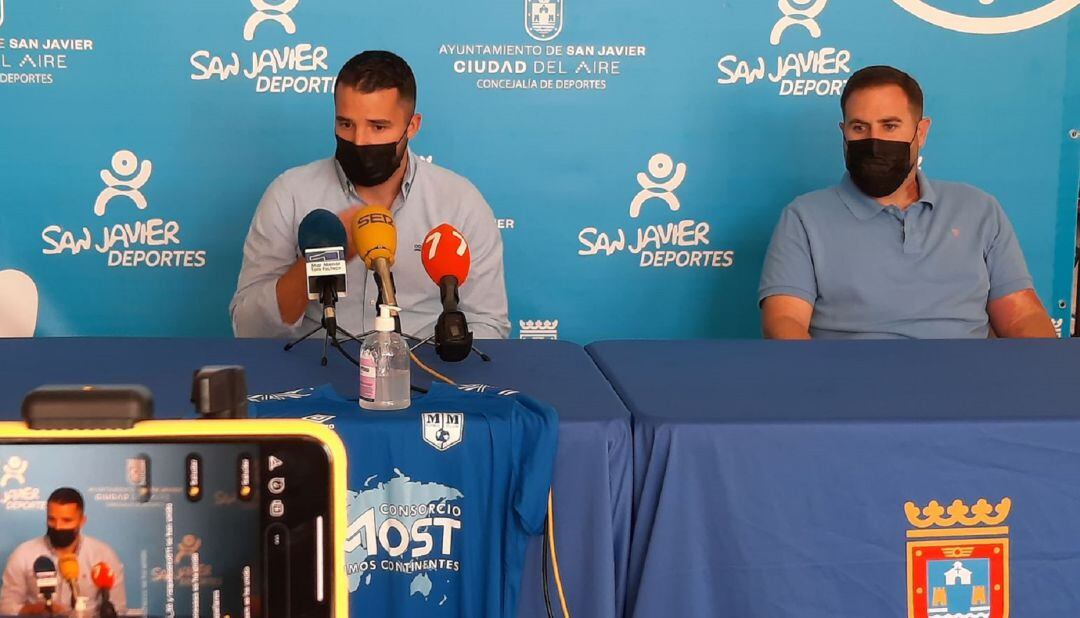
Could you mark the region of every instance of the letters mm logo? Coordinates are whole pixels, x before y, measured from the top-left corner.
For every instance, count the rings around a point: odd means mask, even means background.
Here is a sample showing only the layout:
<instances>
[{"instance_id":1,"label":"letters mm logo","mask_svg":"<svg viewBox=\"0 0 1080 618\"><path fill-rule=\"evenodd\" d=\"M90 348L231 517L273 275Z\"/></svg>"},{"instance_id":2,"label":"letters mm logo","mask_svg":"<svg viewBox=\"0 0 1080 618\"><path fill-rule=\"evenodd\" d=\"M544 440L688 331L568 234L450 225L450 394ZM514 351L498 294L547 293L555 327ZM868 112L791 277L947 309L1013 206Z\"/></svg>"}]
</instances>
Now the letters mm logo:
<instances>
[{"instance_id":1,"label":"letters mm logo","mask_svg":"<svg viewBox=\"0 0 1080 618\"><path fill-rule=\"evenodd\" d=\"M909 618L1009 618L1009 528L1003 525L1011 510L1011 499L1007 497L995 506L981 498L970 508L958 499L947 508L933 500L924 509L911 502L905 504L905 513L913 529L908 530L907 555Z\"/></svg>"},{"instance_id":2,"label":"letters mm logo","mask_svg":"<svg viewBox=\"0 0 1080 618\"><path fill-rule=\"evenodd\" d=\"M464 423L464 414L447 412L427 412L422 414L422 428L424 441L439 451L445 451L461 442L463 437Z\"/></svg>"}]
</instances>

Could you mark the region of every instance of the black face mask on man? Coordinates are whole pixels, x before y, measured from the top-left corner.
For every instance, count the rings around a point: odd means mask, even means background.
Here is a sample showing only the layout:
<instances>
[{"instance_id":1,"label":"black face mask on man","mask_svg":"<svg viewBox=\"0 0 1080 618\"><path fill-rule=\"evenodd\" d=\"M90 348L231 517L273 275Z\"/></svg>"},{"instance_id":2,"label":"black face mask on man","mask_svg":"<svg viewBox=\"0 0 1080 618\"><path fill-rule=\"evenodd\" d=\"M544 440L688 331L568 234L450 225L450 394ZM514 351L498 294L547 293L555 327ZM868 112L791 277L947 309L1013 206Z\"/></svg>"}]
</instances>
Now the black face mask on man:
<instances>
[{"instance_id":1,"label":"black face mask on man","mask_svg":"<svg viewBox=\"0 0 1080 618\"><path fill-rule=\"evenodd\" d=\"M61 530L47 526L47 536L52 547L56 549L62 549L71 546L75 541L79 532L78 529L71 529Z\"/></svg>"},{"instance_id":2,"label":"black face mask on man","mask_svg":"<svg viewBox=\"0 0 1080 618\"><path fill-rule=\"evenodd\" d=\"M895 192L903 183L914 165L914 161L911 156L911 148L917 136L917 131L911 142L885 140L873 138L846 141L845 161L847 169L855 185L864 193L875 198L885 197Z\"/></svg>"},{"instance_id":3,"label":"black face mask on man","mask_svg":"<svg viewBox=\"0 0 1080 618\"><path fill-rule=\"evenodd\" d=\"M380 144L356 145L335 135L337 144L335 157L341 166L347 178L356 186L371 187L381 184L390 178L399 167L406 151L408 142L406 129L401 138L395 142ZM399 152L398 145L404 141L404 145Z\"/></svg>"}]
</instances>

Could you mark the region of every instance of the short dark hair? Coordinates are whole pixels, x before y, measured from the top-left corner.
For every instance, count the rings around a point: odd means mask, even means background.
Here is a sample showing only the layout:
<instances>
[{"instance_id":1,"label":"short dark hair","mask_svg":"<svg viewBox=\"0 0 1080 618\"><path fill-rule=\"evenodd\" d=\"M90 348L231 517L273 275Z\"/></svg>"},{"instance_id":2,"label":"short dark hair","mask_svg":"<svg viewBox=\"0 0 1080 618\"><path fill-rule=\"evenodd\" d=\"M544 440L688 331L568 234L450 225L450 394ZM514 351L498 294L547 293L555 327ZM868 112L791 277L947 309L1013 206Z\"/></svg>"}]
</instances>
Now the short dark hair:
<instances>
[{"instance_id":1,"label":"short dark hair","mask_svg":"<svg viewBox=\"0 0 1080 618\"><path fill-rule=\"evenodd\" d=\"M68 487L61 487L52 492L46 503L54 503L63 505L72 504L76 504L80 512L84 512L84 501L82 495L75 489Z\"/></svg>"},{"instance_id":2,"label":"short dark hair","mask_svg":"<svg viewBox=\"0 0 1080 618\"><path fill-rule=\"evenodd\" d=\"M893 67L885 65L876 65L860 69L850 76L840 97L841 112L846 116L846 102L854 92L870 88L888 85L896 85L904 91L916 116L921 118L923 113L924 105L923 91L917 81L907 73Z\"/></svg>"},{"instance_id":3,"label":"short dark hair","mask_svg":"<svg viewBox=\"0 0 1080 618\"><path fill-rule=\"evenodd\" d=\"M335 90L340 87L350 87L362 93L369 93L385 89L397 89L401 98L412 103L414 107L417 99L417 90L415 78L411 68L401 57L389 51L369 50L356 55L346 62L340 70L335 83Z\"/></svg>"}]
</instances>

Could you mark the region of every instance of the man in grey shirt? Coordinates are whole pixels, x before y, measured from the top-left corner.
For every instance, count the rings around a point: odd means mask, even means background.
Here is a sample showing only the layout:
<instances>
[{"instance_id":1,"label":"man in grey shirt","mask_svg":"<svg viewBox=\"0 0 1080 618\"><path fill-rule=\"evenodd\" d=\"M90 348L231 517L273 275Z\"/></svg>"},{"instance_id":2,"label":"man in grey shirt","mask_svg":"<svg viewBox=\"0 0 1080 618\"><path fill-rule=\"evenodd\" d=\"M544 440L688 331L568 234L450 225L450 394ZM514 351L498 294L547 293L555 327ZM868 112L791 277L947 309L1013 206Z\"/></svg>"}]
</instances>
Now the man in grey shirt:
<instances>
[{"instance_id":1,"label":"man in grey shirt","mask_svg":"<svg viewBox=\"0 0 1080 618\"><path fill-rule=\"evenodd\" d=\"M234 333L241 337L294 337L319 325L322 315L321 304L308 300L305 264L298 247L297 229L306 214L321 208L337 214L348 232L348 295L337 303L337 323L356 335L373 329L379 295L376 284L352 246L351 218L363 205L388 205L397 225L398 253L392 270L403 333L429 337L442 308L438 286L427 277L419 253L424 236L444 221L459 229L469 245L473 262L467 283L460 288L461 307L476 338L506 338L510 331L500 235L493 213L478 190L465 178L413 155L407 144L421 128L421 115L416 113L416 84L412 71L403 59L387 51L366 51L350 59L339 72L335 88L335 129L337 145L335 156L286 171L273 181L258 205L245 242L242 268L230 309Z\"/></svg>"},{"instance_id":2,"label":"man in grey shirt","mask_svg":"<svg viewBox=\"0 0 1080 618\"><path fill-rule=\"evenodd\" d=\"M797 197L782 213L767 252L758 292L765 337L783 339L832 338L986 338L991 331L1002 337L1055 337L1055 332L1048 315L1036 293L1017 238L1003 210L993 197L969 185L928 179L917 167L918 155L927 138L931 122L923 113L923 92L914 79L893 67L875 66L856 71L848 81L841 96L843 145L847 171L839 185Z\"/></svg>"},{"instance_id":3,"label":"man in grey shirt","mask_svg":"<svg viewBox=\"0 0 1080 618\"><path fill-rule=\"evenodd\" d=\"M0 615L41 615L47 613L45 600L38 590L34 564L39 557L46 557L56 566L58 585L53 597L52 614L62 614L76 607L78 598L83 597L89 615L98 615L99 598L90 573L94 565L101 563L107 564L114 574L114 586L110 593L110 600L119 614L126 612L123 566L116 554L107 544L81 533L86 524L83 499L78 491L70 488L60 488L52 493L46 502L47 534L22 543L12 553L4 569L0 589ZM78 561L79 573L76 585L80 596L75 596L73 588L60 575L60 561L71 555Z\"/></svg>"}]
</instances>

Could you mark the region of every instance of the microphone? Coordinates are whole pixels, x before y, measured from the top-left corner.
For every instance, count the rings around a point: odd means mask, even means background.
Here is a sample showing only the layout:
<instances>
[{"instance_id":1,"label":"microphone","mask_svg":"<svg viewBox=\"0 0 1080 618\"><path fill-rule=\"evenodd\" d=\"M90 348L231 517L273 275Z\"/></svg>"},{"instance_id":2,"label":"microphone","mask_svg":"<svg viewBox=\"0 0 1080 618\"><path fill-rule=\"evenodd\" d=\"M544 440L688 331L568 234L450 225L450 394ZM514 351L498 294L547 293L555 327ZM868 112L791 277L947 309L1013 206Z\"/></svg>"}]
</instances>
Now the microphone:
<instances>
[{"instance_id":1,"label":"microphone","mask_svg":"<svg viewBox=\"0 0 1080 618\"><path fill-rule=\"evenodd\" d=\"M92 567L91 571L91 575L94 586L98 588L101 601L99 605L99 618L117 618L117 613L115 607L109 599L109 594L115 583L115 576L111 568L105 562L99 562Z\"/></svg>"},{"instance_id":2,"label":"microphone","mask_svg":"<svg viewBox=\"0 0 1080 618\"><path fill-rule=\"evenodd\" d=\"M447 223L443 223L430 231L424 239L421 254L422 263L428 275L439 287L443 311L435 324L435 345L437 354L443 361L456 362L465 359L472 349L473 335L469 330L464 313L459 310L459 288L467 279L471 264L471 256L468 243L457 229Z\"/></svg>"},{"instance_id":3,"label":"microphone","mask_svg":"<svg viewBox=\"0 0 1080 618\"><path fill-rule=\"evenodd\" d=\"M345 249L347 238L345 229L338 217L326 209L315 209L305 216L298 227L298 244L305 257L309 300L319 300L324 306L323 316L326 329L333 336L336 330L336 303L338 298L347 296Z\"/></svg>"},{"instance_id":4,"label":"microphone","mask_svg":"<svg viewBox=\"0 0 1080 618\"><path fill-rule=\"evenodd\" d=\"M72 592L72 607L74 607L74 602L75 598L79 597L78 580L80 573L78 561L74 555L67 555L60 558L59 569L62 578L70 585Z\"/></svg>"},{"instance_id":5,"label":"microphone","mask_svg":"<svg viewBox=\"0 0 1080 618\"><path fill-rule=\"evenodd\" d=\"M54 562L46 556L40 556L33 562L33 569L38 590L45 600L46 609L48 614L52 615L52 598L56 591L58 584L56 566Z\"/></svg>"},{"instance_id":6,"label":"microphone","mask_svg":"<svg viewBox=\"0 0 1080 618\"><path fill-rule=\"evenodd\" d=\"M354 247L368 269L374 271L377 276L377 283L382 294L382 304L397 306L395 290L390 268L394 264L397 242L397 237L393 217L387 207L375 205L369 205L360 209L354 216L352 222Z\"/></svg>"}]
</instances>

